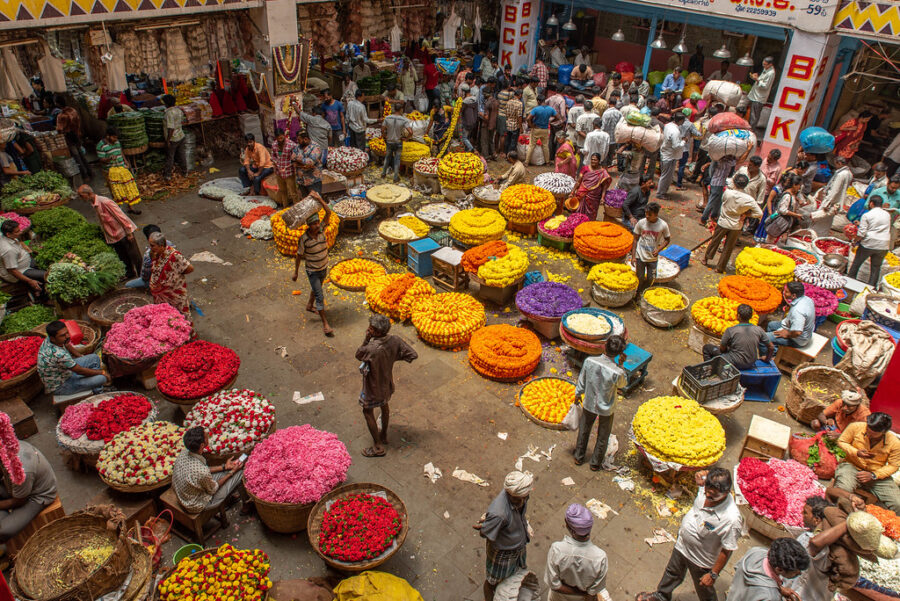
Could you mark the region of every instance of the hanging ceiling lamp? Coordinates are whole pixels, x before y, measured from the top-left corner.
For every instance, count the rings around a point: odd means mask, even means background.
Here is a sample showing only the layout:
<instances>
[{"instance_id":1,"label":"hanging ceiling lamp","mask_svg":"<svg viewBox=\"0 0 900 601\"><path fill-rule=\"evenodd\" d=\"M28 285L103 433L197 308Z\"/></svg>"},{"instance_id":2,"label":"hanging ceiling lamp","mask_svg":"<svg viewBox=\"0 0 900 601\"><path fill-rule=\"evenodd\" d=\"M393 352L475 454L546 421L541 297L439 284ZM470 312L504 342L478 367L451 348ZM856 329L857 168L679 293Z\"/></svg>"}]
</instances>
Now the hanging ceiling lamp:
<instances>
[{"instance_id":1,"label":"hanging ceiling lamp","mask_svg":"<svg viewBox=\"0 0 900 601\"><path fill-rule=\"evenodd\" d=\"M735 62L739 66L750 67L754 66L754 61L749 52Z\"/></svg>"},{"instance_id":2,"label":"hanging ceiling lamp","mask_svg":"<svg viewBox=\"0 0 900 601\"><path fill-rule=\"evenodd\" d=\"M567 31L573 31L577 30L577 26L573 23L574 9L574 0L572 0L570 7L570 14L568 22L564 24L562 28Z\"/></svg>"},{"instance_id":3,"label":"hanging ceiling lamp","mask_svg":"<svg viewBox=\"0 0 900 601\"><path fill-rule=\"evenodd\" d=\"M559 21L556 16L555 13L552 13L550 18L546 21L546 26L551 27L555 27L559 25Z\"/></svg>"},{"instance_id":4,"label":"hanging ceiling lamp","mask_svg":"<svg viewBox=\"0 0 900 601\"><path fill-rule=\"evenodd\" d=\"M673 52L677 54L684 54L690 52L685 42L685 38L686 37L682 36L677 44L672 49Z\"/></svg>"},{"instance_id":5,"label":"hanging ceiling lamp","mask_svg":"<svg viewBox=\"0 0 900 601\"><path fill-rule=\"evenodd\" d=\"M666 49L667 47L666 43L662 35L662 32L660 31L656 39L650 44L651 48L658 49Z\"/></svg>"},{"instance_id":6,"label":"hanging ceiling lamp","mask_svg":"<svg viewBox=\"0 0 900 601\"><path fill-rule=\"evenodd\" d=\"M725 44L723 43L722 47L715 51L713 54L714 57L720 59L730 59L732 55Z\"/></svg>"},{"instance_id":7,"label":"hanging ceiling lamp","mask_svg":"<svg viewBox=\"0 0 900 601\"><path fill-rule=\"evenodd\" d=\"M611 40L619 42L624 41L625 41L625 35L622 29L620 28L611 36Z\"/></svg>"}]
</instances>

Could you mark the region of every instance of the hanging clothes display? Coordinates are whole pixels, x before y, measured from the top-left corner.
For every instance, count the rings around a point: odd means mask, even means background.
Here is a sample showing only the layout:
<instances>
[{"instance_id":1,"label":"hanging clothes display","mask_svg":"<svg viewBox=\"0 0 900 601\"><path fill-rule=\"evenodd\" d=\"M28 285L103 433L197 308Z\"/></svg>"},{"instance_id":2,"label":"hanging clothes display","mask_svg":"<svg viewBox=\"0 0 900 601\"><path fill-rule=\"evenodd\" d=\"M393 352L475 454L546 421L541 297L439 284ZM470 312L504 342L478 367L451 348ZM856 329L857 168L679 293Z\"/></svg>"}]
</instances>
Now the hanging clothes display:
<instances>
[{"instance_id":1,"label":"hanging clothes display","mask_svg":"<svg viewBox=\"0 0 900 601\"><path fill-rule=\"evenodd\" d=\"M125 63L125 69L127 73L139 74L145 71L141 46L137 33L133 31L123 31L116 34L116 43L123 47L125 51L124 59Z\"/></svg>"},{"instance_id":2,"label":"hanging clothes display","mask_svg":"<svg viewBox=\"0 0 900 601\"><path fill-rule=\"evenodd\" d=\"M442 47L447 50L452 50L456 49L456 33L463 20L455 13L455 5L449 16L444 22L442 29Z\"/></svg>"},{"instance_id":3,"label":"hanging clothes display","mask_svg":"<svg viewBox=\"0 0 900 601\"><path fill-rule=\"evenodd\" d=\"M193 71L189 52L180 28L171 28L164 31L166 50L165 49L166 62L165 77L172 82L181 82L189 80L192 78Z\"/></svg>"},{"instance_id":4,"label":"hanging clothes display","mask_svg":"<svg viewBox=\"0 0 900 601\"><path fill-rule=\"evenodd\" d=\"M481 43L481 31L482 23L480 15L480 8L476 5L476 13L473 26L473 43Z\"/></svg>"},{"instance_id":5,"label":"hanging clothes display","mask_svg":"<svg viewBox=\"0 0 900 601\"><path fill-rule=\"evenodd\" d=\"M394 21L394 25L390 32L390 45L392 53L399 53L401 50L401 41L402 31L399 25L395 15Z\"/></svg>"},{"instance_id":6,"label":"hanging clothes display","mask_svg":"<svg viewBox=\"0 0 900 601\"><path fill-rule=\"evenodd\" d=\"M46 91L54 93L62 93L66 92L66 83L62 60L52 55L49 45L43 41L42 46L44 52L43 57L38 60L38 67Z\"/></svg>"},{"instance_id":7,"label":"hanging clothes display","mask_svg":"<svg viewBox=\"0 0 900 601\"><path fill-rule=\"evenodd\" d=\"M189 28L187 37L192 67L195 76L203 76L209 74L209 64L210 60L209 47L206 30L200 25Z\"/></svg>"},{"instance_id":8,"label":"hanging clothes display","mask_svg":"<svg viewBox=\"0 0 900 601\"><path fill-rule=\"evenodd\" d=\"M6 86L12 94L4 97L17 99L26 98L31 95L32 89L28 79L24 74L11 48L2 48L2 65L3 71L6 81Z\"/></svg>"},{"instance_id":9,"label":"hanging clothes display","mask_svg":"<svg viewBox=\"0 0 900 601\"><path fill-rule=\"evenodd\" d=\"M160 45L157 39L156 32L152 31L148 31L140 35L140 45L142 57L142 63L144 71L148 76L155 78L161 77L162 69L162 57L160 51Z\"/></svg>"},{"instance_id":10,"label":"hanging clothes display","mask_svg":"<svg viewBox=\"0 0 900 601\"><path fill-rule=\"evenodd\" d=\"M125 58L125 51L124 47L118 44L112 44L107 51L112 55L112 59L106 63L109 89L113 91L122 91L128 88L126 75Z\"/></svg>"}]
</instances>

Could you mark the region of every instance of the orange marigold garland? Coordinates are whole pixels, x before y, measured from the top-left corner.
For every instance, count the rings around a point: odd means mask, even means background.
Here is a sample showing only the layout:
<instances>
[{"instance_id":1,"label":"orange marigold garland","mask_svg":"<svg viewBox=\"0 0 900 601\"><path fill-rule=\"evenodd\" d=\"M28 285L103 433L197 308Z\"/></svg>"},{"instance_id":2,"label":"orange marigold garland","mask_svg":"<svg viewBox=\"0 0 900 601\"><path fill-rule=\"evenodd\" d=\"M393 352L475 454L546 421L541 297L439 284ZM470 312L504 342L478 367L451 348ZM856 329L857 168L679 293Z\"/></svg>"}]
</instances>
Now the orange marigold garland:
<instances>
[{"instance_id":1,"label":"orange marigold garland","mask_svg":"<svg viewBox=\"0 0 900 601\"><path fill-rule=\"evenodd\" d=\"M421 298L435 293L435 289L424 280L409 273L404 274L389 274L372 280L366 287L366 300L371 310L387 316L396 321L402 321L411 317L413 304Z\"/></svg>"},{"instance_id":2,"label":"orange marigold garland","mask_svg":"<svg viewBox=\"0 0 900 601\"><path fill-rule=\"evenodd\" d=\"M413 307L411 320L419 336L427 343L440 348L450 348L459 347L467 343L474 332L485 325L486 317L483 304L467 294L451 292L426 296L418 300Z\"/></svg>"},{"instance_id":3,"label":"orange marigold garland","mask_svg":"<svg viewBox=\"0 0 900 601\"><path fill-rule=\"evenodd\" d=\"M774 311L782 304L782 292L764 280L748 276L736 275L723 277L719 282L718 287L719 296L750 305L758 313L768 313Z\"/></svg>"},{"instance_id":4,"label":"orange marigold garland","mask_svg":"<svg viewBox=\"0 0 900 601\"><path fill-rule=\"evenodd\" d=\"M536 334L529 330L508 325L502 324L486 326L476 331L470 340L468 358L471 365L475 371L489 378L505 380L516 380L531 374L537 367L541 358L542 347Z\"/></svg>"},{"instance_id":5,"label":"orange marigold garland","mask_svg":"<svg viewBox=\"0 0 900 601\"><path fill-rule=\"evenodd\" d=\"M900 517L894 512L888 509L870 504L866 506L866 511L878 519L884 528L884 535L894 540L900 539Z\"/></svg>"},{"instance_id":6,"label":"orange marigold garland","mask_svg":"<svg viewBox=\"0 0 900 601\"><path fill-rule=\"evenodd\" d=\"M525 224L536 223L551 216L556 208L556 200L552 193L535 185L527 184L516 184L505 189L500 196L499 210L502 215L512 222Z\"/></svg>"},{"instance_id":7,"label":"orange marigold garland","mask_svg":"<svg viewBox=\"0 0 900 601\"><path fill-rule=\"evenodd\" d=\"M610 222L604 222L590 221L577 226L574 232L574 248L581 255L589 259L598 261L621 258L627 255L631 248L634 240L633 236L626 228Z\"/></svg>"},{"instance_id":8,"label":"orange marigold garland","mask_svg":"<svg viewBox=\"0 0 900 601\"><path fill-rule=\"evenodd\" d=\"M498 240L485 243L465 251L462 256L461 263L465 271L471 273L477 273L479 267L487 263L491 257L501 258L507 255L509 251L507 243L501 240Z\"/></svg>"}]
</instances>

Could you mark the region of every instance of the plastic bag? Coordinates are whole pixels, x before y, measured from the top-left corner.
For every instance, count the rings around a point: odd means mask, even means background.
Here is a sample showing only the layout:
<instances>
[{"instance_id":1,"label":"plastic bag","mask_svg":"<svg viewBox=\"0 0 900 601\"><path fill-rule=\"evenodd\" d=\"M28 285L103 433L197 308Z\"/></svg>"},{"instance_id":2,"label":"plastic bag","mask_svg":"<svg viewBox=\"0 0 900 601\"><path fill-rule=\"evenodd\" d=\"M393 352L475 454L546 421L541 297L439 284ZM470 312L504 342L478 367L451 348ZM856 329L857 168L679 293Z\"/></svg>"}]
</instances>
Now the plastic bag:
<instances>
[{"instance_id":1,"label":"plastic bag","mask_svg":"<svg viewBox=\"0 0 900 601\"><path fill-rule=\"evenodd\" d=\"M806 152L816 154L831 152L834 148L835 144L835 138L830 132L820 127L810 127L801 131L798 137L801 146Z\"/></svg>"},{"instance_id":2,"label":"plastic bag","mask_svg":"<svg viewBox=\"0 0 900 601\"><path fill-rule=\"evenodd\" d=\"M308 195L281 215L288 229L295 229L305 224L307 218L318 211L321 207L317 200Z\"/></svg>"},{"instance_id":3,"label":"plastic bag","mask_svg":"<svg viewBox=\"0 0 900 601\"><path fill-rule=\"evenodd\" d=\"M721 102L731 107L737 106L741 99L742 91L739 85L735 83L719 80L714 80L707 83L702 92L703 99L708 99L712 98Z\"/></svg>"},{"instance_id":4,"label":"plastic bag","mask_svg":"<svg viewBox=\"0 0 900 601\"><path fill-rule=\"evenodd\" d=\"M422 596L404 579L387 573L375 571L367 571L341 581L333 591L336 597L336 601L423 601Z\"/></svg>"},{"instance_id":5,"label":"plastic bag","mask_svg":"<svg viewBox=\"0 0 900 601\"><path fill-rule=\"evenodd\" d=\"M750 130L751 128L747 121L735 113L727 112L723 112L712 117L707 124L707 129L714 134L730 129L743 130Z\"/></svg>"},{"instance_id":6,"label":"plastic bag","mask_svg":"<svg viewBox=\"0 0 900 601\"><path fill-rule=\"evenodd\" d=\"M867 200L866 198L860 198L853 203L848 210L846 216L847 220L851 222L851 223L856 222L861 219L862 215L866 212Z\"/></svg>"},{"instance_id":7,"label":"plastic bag","mask_svg":"<svg viewBox=\"0 0 900 601\"><path fill-rule=\"evenodd\" d=\"M837 463L837 459L829 450L823 439L824 433L820 432L810 437L794 434L789 441L789 450L792 459L804 465L809 465L808 461L810 454L810 448L815 445L818 447L818 454L819 460L810 466L813 471L820 479L829 480L833 478Z\"/></svg>"},{"instance_id":8,"label":"plastic bag","mask_svg":"<svg viewBox=\"0 0 900 601\"><path fill-rule=\"evenodd\" d=\"M578 429L580 424L583 412L583 408L581 404L577 402L573 402L566 415L560 423L568 429L574 431Z\"/></svg>"},{"instance_id":9,"label":"plastic bag","mask_svg":"<svg viewBox=\"0 0 900 601\"><path fill-rule=\"evenodd\" d=\"M616 143L633 143L638 144L648 151L653 152L657 151L660 147L662 142L662 132L657 128L639 127L628 124L625 120L620 120L615 129L615 137Z\"/></svg>"},{"instance_id":10,"label":"plastic bag","mask_svg":"<svg viewBox=\"0 0 900 601\"><path fill-rule=\"evenodd\" d=\"M538 143L532 153L530 165L540 166L545 164L543 150L541 145ZM524 162L527 155L528 143L522 144L521 141L517 146L517 152L520 159Z\"/></svg>"},{"instance_id":11,"label":"plastic bag","mask_svg":"<svg viewBox=\"0 0 900 601\"><path fill-rule=\"evenodd\" d=\"M538 578L534 573L522 568L511 576L498 583L494 595L494 601L540 601L541 597L540 586L540 582Z\"/></svg>"},{"instance_id":12,"label":"plastic bag","mask_svg":"<svg viewBox=\"0 0 900 601\"><path fill-rule=\"evenodd\" d=\"M874 293L874 291L867 286L862 289L851 302L849 312L856 316L862 316L866 308L867 295Z\"/></svg>"},{"instance_id":13,"label":"plastic bag","mask_svg":"<svg viewBox=\"0 0 900 601\"><path fill-rule=\"evenodd\" d=\"M650 115L646 115L637 111L630 111L625 119L628 124L635 126L645 127L649 127L651 122Z\"/></svg>"},{"instance_id":14,"label":"plastic bag","mask_svg":"<svg viewBox=\"0 0 900 601\"><path fill-rule=\"evenodd\" d=\"M757 142L755 134L751 131L747 130L730 129L715 134L709 138L708 143L707 150L711 158L717 161L729 155L739 158L750 148L754 148Z\"/></svg>"}]
</instances>

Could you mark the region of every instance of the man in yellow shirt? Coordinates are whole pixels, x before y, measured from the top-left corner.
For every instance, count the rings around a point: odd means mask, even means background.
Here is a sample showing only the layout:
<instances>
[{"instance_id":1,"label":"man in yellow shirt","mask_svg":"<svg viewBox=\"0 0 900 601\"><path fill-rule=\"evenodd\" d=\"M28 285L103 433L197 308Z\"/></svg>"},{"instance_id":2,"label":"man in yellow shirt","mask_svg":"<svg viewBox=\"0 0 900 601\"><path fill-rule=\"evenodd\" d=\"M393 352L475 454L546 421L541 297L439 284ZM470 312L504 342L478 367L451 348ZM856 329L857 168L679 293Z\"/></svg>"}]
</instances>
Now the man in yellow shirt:
<instances>
[{"instance_id":1,"label":"man in yellow shirt","mask_svg":"<svg viewBox=\"0 0 900 601\"><path fill-rule=\"evenodd\" d=\"M889 414L877 412L868 416L865 422L858 422L848 425L838 440L838 445L847 455L846 460L837 466L834 487L851 494L857 487L870 491L888 508L895 512L900 512L900 489L891 476L900 468L900 439L890 431L892 420Z\"/></svg>"}]
</instances>

